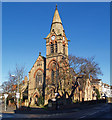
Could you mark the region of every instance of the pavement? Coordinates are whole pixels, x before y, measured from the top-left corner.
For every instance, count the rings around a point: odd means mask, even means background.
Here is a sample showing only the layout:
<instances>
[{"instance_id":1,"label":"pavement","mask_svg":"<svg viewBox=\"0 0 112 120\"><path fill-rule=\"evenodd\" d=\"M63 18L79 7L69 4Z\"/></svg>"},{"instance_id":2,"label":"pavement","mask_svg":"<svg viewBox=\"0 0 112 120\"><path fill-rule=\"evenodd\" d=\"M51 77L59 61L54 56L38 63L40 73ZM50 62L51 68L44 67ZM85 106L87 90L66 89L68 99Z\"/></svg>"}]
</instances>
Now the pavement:
<instances>
[{"instance_id":1,"label":"pavement","mask_svg":"<svg viewBox=\"0 0 112 120\"><path fill-rule=\"evenodd\" d=\"M16 106L8 106L7 105L6 110L5 112L5 107L6 106L2 105L2 113L14 113L14 110L16 110Z\"/></svg>"}]
</instances>

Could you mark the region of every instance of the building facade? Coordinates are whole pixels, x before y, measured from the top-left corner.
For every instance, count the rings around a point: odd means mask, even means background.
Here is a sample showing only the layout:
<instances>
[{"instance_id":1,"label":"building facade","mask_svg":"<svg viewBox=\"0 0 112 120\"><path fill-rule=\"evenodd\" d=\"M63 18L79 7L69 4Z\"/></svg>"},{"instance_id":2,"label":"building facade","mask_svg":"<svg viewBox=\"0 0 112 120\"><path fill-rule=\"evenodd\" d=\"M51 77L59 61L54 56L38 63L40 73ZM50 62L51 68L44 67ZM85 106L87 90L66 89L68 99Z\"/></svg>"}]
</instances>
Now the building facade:
<instances>
[{"instance_id":1,"label":"building facade","mask_svg":"<svg viewBox=\"0 0 112 120\"><path fill-rule=\"evenodd\" d=\"M60 16L58 11L57 6L56 6L53 18L51 25L50 31L46 38L44 38L46 41L46 57L42 56L40 52L39 55L37 59L33 65L29 73L29 78L27 85L26 84L22 91L23 94L26 88L28 89L28 102L32 103L30 104L32 105L37 104L38 106L38 98L40 98L44 99L44 104L47 104L49 99L53 99L52 100L56 98L56 94L58 93L62 96L65 90L65 87L68 91L69 94L72 87L72 83L74 78L71 80L68 70L69 69L68 62L69 64L68 57L68 40L66 36ZM92 80L88 78L85 85L78 86L74 93L74 100L82 101L83 100L93 100L93 86L91 82ZM82 81L81 79L78 81Z\"/></svg>"},{"instance_id":2,"label":"building facade","mask_svg":"<svg viewBox=\"0 0 112 120\"><path fill-rule=\"evenodd\" d=\"M39 53L39 56L31 69L29 73L29 82L28 93L28 97L29 101L31 98L32 100L31 104L35 104L38 97L43 96L44 96L45 102L46 104L48 101L48 99L52 99L55 98L55 93L57 92L57 88L59 87L57 83L59 83L58 75L59 71L62 66L62 64L60 64L60 61L67 58L68 56L68 41L66 36L65 33L61 19L58 12L57 5L56 7L50 30L50 32L45 39L46 39L46 58L42 56L41 57L41 53Z\"/></svg>"}]
</instances>

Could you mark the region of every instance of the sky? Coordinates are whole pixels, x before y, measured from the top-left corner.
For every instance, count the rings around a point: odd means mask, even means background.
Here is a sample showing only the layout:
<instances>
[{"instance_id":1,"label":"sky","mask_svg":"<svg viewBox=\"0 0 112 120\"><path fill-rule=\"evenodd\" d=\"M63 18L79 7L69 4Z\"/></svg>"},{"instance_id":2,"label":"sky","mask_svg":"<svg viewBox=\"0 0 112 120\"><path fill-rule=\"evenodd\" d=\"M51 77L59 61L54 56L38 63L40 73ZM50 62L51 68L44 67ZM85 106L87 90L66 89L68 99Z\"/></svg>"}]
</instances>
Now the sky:
<instances>
[{"instance_id":1,"label":"sky","mask_svg":"<svg viewBox=\"0 0 112 120\"><path fill-rule=\"evenodd\" d=\"M52 21L55 9L56 3L56 2L38 2L34 3L34 2L11 3L5 2L7 3L2 3L2 82L8 80L8 72L10 71L14 71L16 64L17 64L21 66L25 66L26 70L26 74L28 77L28 73L32 67L38 57L40 51L43 56L46 56L46 42L44 38L49 34ZM98 63L102 71L103 75L104 76L99 76L99 79L102 79L103 82L106 83L110 84L110 3L104 2L100 3L96 2L92 3L86 2L75 2L71 3L67 2L57 2L59 12L65 31L65 33L67 37L70 41L68 50L69 54L75 55L81 57L88 57L95 56L95 62Z\"/></svg>"}]
</instances>

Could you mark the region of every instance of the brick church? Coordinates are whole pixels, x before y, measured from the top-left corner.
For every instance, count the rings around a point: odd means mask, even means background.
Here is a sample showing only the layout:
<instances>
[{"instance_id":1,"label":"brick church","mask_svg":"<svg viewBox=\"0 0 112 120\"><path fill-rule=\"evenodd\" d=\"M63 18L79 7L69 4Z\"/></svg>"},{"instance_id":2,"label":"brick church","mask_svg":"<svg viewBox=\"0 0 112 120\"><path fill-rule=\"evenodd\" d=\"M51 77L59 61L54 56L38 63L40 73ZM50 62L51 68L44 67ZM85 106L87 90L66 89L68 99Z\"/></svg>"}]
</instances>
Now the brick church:
<instances>
[{"instance_id":1,"label":"brick church","mask_svg":"<svg viewBox=\"0 0 112 120\"><path fill-rule=\"evenodd\" d=\"M65 33L61 19L56 5L56 6L53 18L51 25L50 31L46 38L44 38L46 41L46 57L42 56L40 52L39 55L36 61L31 69L29 73L29 82L26 77L25 79L26 83L21 92L22 93L24 92L27 87L28 91L28 101L30 101L32 106L33 105L36 104L36 103L40 97L44 99L44 104L47 104L49 99L55 100L54 99L56 98L56 94L59 93L61 96L65 88L67 88L69 94L69 90L73 87L71 87L72 84L68 76L67 67L69 66L65 66L69 63L68 58L68 40ZM92 84L91 83L91 79L86 79L87 83L85 87L85 89L81 90L77 87L76 91L74 93L74 100L76 99L80 101L84 98L84 100L90 100L94 99L93 94L95 93L93 90Z\"/></svg>"},{"instance_id":2,"label":"brick church","mask_svg":"<svg viewBox=\"0 0 112 120\"><path fill-rule=\"evenodd\" d=\"M56 4L56 8L54 14L54 15L51 26L50 31L46 38L46 57L42 56L40 52L39 55L36 61L31 69L29 73L29 82L28 95L28 99L32 98L32 103L30 104L34 104L36 99L41 96L44 96L45 98L44 97L46 104L48 99L52 99L55 98L56 89L58 80L57 76L58 76L59 67L62 67L59 62L60 61L68 56L68 41L66 36L65 33L61 19L59 15L58 9Z\"/></svg>"}]
</instances>

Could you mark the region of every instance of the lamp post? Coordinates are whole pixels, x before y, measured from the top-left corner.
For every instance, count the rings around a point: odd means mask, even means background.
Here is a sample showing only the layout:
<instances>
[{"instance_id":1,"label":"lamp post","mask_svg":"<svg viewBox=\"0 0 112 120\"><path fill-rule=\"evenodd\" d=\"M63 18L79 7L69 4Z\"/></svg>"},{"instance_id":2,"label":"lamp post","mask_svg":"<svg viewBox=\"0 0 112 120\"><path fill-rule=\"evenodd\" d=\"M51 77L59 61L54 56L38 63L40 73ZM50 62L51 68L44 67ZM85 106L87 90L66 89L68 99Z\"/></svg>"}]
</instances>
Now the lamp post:
<instances>
[{"instance_id":1,"label":"lamp post","mask_svg":"<svg viewBox=\"0 0 112 120\"><path fill-rule=\"evenodd\" d=\"M5 100L5 112L6 110L6 100L8 96L8 94L4 94Z\"/></svg>"}]
</instances>

